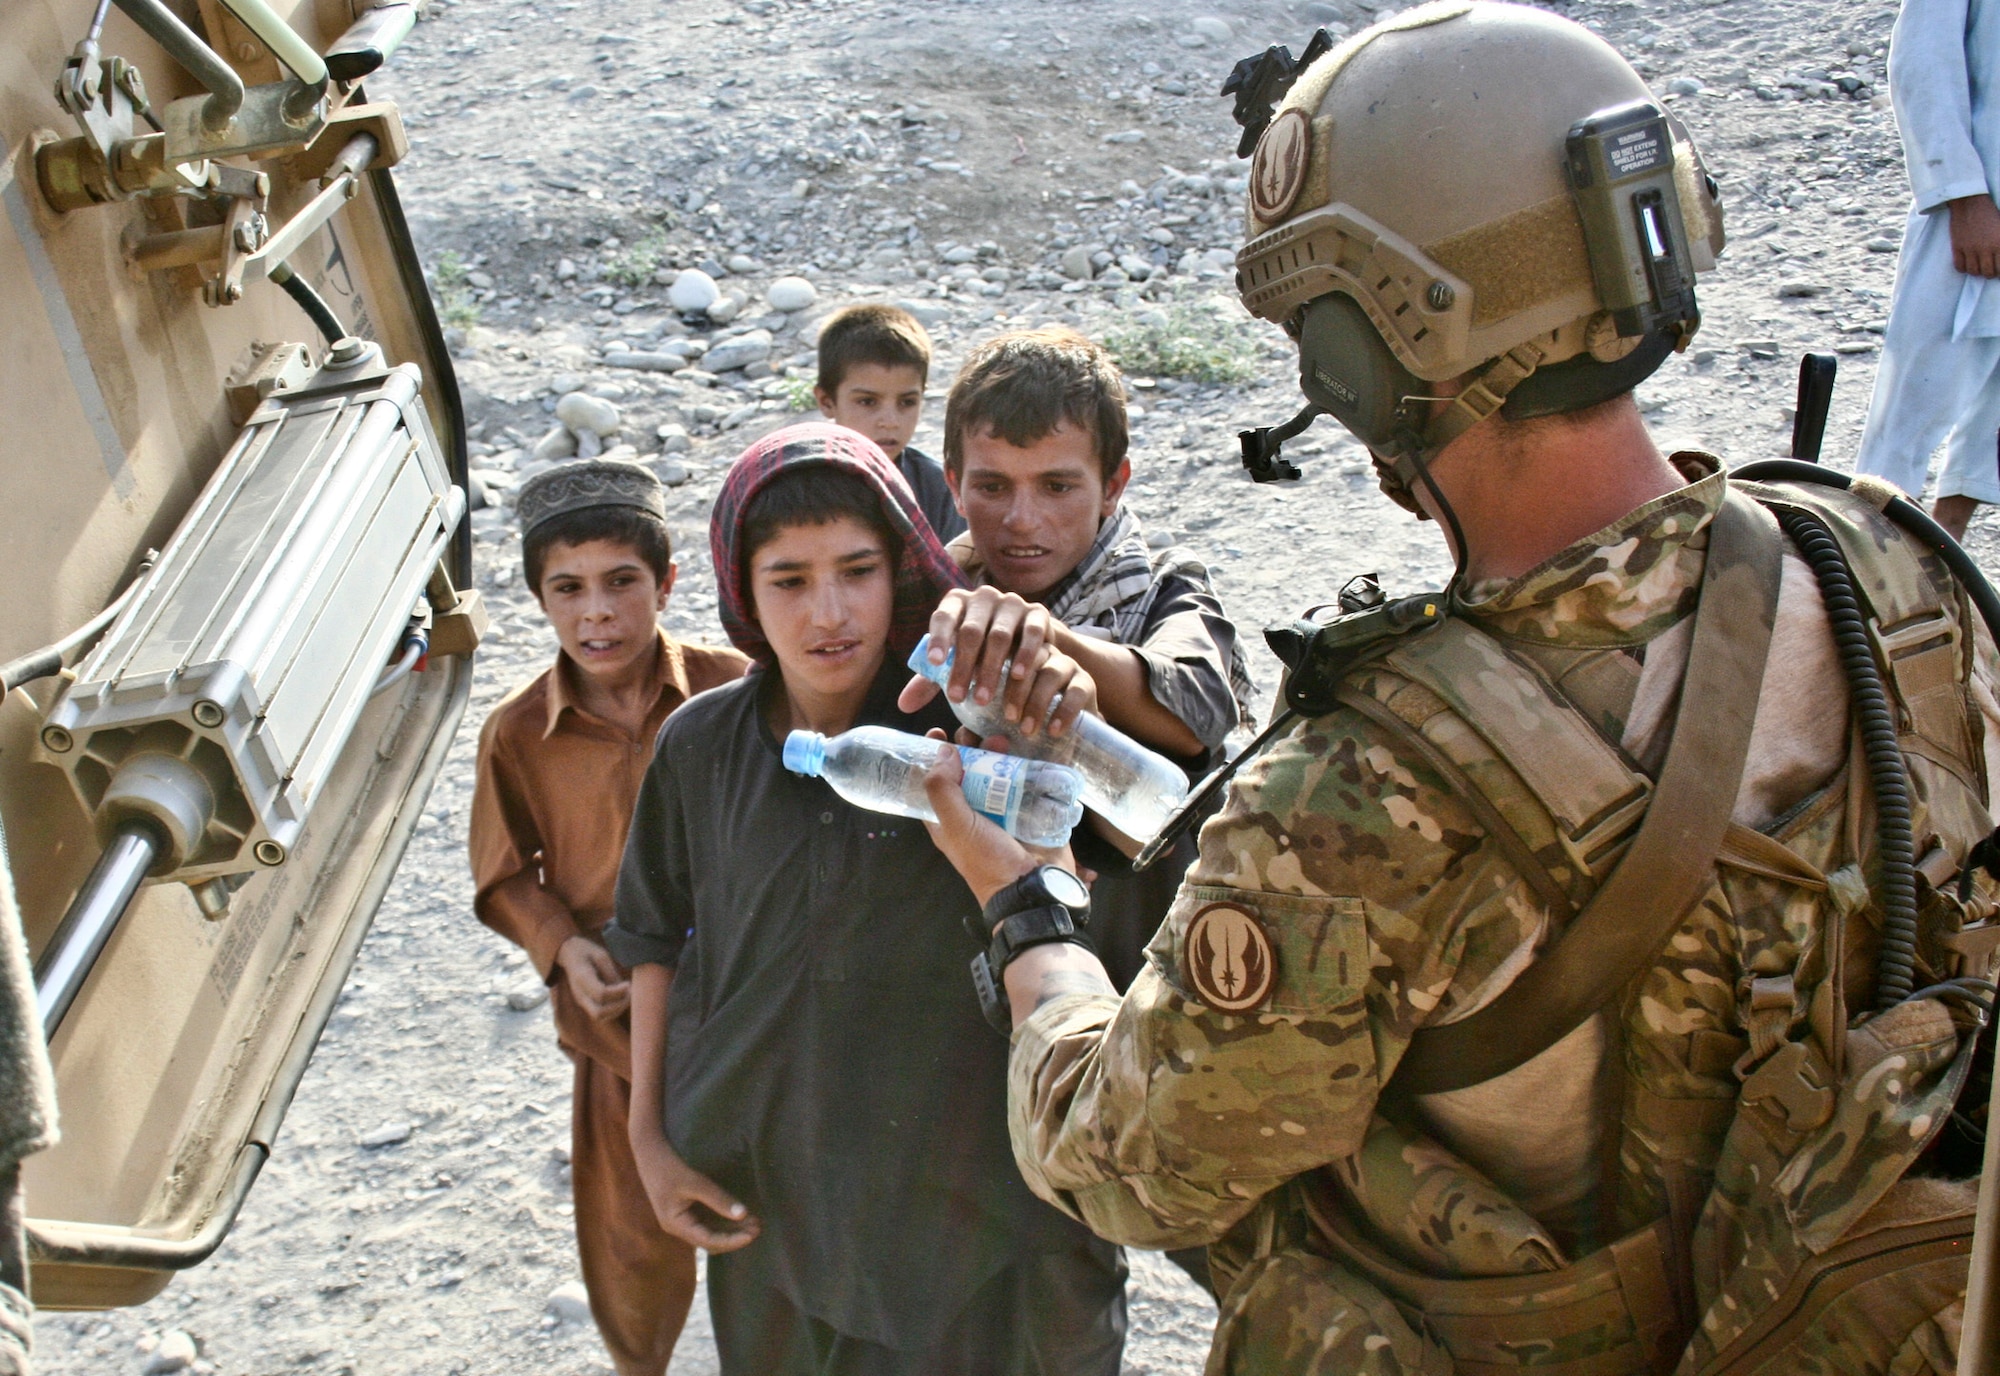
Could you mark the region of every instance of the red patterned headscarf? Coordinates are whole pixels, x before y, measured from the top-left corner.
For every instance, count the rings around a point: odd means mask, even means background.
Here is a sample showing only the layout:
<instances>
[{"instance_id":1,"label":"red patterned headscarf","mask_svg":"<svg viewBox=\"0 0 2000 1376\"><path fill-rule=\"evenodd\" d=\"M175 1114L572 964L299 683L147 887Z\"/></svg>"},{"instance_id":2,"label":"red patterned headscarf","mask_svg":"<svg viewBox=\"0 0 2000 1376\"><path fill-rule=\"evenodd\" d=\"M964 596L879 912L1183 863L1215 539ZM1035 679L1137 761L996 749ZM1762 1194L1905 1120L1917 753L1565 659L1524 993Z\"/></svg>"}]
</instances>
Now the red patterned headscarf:
<instances>
[{"instance_id":1,"label":"red patterned headscarf","mask_svg":"<svg viewBox=\"0 0 2000 1376\"><path fill-rule=\"evenodd\" d=\"M894 576L894 599L889 648L893 663L906 659L927 629L930 616L946 591L970 585L933 533L903 475L872 441L855 431L820 420L782 428L754 443L733 462L715 502L710 527L711 556L717 581L720 618L733 645L759 662L771 664L774 654L754 618L751 596L744 577L741 545L743 516L756 494L779 475L805 465L824 465L859 476L876 495L887 523L900 538L901 550Z\"/></svg>"}]
</instances>

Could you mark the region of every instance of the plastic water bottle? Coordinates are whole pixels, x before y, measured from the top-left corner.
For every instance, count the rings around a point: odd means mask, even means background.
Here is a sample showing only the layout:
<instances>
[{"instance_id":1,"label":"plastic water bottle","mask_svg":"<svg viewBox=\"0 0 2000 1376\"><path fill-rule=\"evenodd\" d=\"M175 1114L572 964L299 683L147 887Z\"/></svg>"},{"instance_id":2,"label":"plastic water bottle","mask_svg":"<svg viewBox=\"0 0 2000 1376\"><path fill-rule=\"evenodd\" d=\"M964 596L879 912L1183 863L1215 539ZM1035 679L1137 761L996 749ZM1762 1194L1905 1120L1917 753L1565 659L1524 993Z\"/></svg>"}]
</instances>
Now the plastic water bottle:
<instances>
[{"instance_id":1,"label":"plastic water bottle","mask_svg":"<svg viewBox=\"0 0 2000 1376\"><path fill-rule=\"evenodd\" d=\"M783 764L793 773L824 778L846 801L865 809L935 822L923 778L937 757L939 741L879 726L861 726L832 737L809 731L791 731L783 746ZM964 770L963 790L970 806L1025 843L1045 847L1063 846L1082 816L1081 781L1076 771L1060 764L958 746Z\"/></svg>"},{"instance_id":2,"label":"plastic water bottle","mask_svg":"<svg viewBox=\"0 0 2000 1376\"><path fill-rule=\"evenodd\" d=\"M1022 734L1019 723L1006 720L998 696L993 703L981 706L968 694L965 700L948 703L961 722L982 737L1004 736L1016 754L1066 764L1082 777L1082 803L1121 832L1142 844L1152 839L1184 799L1190 787L1186 775L1172 761L1131 739L1095 715L1082 714L1062 736L1051 738L1045 730L1029 737ZM919 642L908 662L912 671L943 687L949 680L953 654L940 666L928 661L929 636Z\"/></svg>"}]
</instances>

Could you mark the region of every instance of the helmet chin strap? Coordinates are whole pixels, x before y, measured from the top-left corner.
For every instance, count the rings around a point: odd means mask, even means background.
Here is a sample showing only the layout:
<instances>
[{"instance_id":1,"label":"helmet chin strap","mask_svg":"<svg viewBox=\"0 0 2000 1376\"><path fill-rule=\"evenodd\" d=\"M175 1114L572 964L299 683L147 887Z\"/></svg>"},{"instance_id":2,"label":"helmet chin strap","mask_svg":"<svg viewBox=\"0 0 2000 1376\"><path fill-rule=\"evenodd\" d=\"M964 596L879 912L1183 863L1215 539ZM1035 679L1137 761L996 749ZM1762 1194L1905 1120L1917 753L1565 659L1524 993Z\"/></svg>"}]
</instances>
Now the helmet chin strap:
<instances>
[{"instance_id":1,"label":"helmet chin strap","mask_svg":"<svg viewBox=\"0 0 2000 1376\"><path fill-rule=\"evenodd\" d=\"M1513 390L1537 370L1545 354L1533 344L1523 343L1486 366L1468 386L1448 400L1448 404L1420 431L1417 441L1389 462L1394 474L1411 492L1419 482L1427 492L1450 530L1456 565L1446 593L1456 595L1464 582L1469 556L1465 534L1453 508L1430 473L1430 462L1454 440L1499 410ZM1433 399L1410 397L1407 402Z\"/></svg>"}]
</instances>

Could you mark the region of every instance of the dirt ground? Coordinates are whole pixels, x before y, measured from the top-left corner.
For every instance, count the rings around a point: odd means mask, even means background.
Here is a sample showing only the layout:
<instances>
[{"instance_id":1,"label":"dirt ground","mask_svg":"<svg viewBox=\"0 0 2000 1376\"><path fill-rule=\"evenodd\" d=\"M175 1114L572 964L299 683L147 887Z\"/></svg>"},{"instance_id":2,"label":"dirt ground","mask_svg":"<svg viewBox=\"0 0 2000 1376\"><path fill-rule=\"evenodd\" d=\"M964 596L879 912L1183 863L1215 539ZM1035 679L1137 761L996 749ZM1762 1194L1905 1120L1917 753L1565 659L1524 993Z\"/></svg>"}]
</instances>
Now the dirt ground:
<instances>
[{"instance_id":1,"label":"dirt ground","mask_svg":"<svg viewBox=\"0 0 2000 1376\"><path fill-rule=\"evenodd\" d=\"M501 695L548 663L555 645L521 584L508 492L526 473L576 447L629 445L669 482L682 578L665 620L677 636L720 641L704 528L721 470L749 438L796 413L818 318L851 300L898 300L919 313L939 345L922 444L934 450L944 388L967 346L1005 327L1058 321L1126 339L1135 391L1133 503L1144 521L1209 558L1230 612L1254 629L1326 600L1348 574L1377 570L1392 591L1434 586L1447 571L1440 539L1377 494L1360 450L1324 425L1287 451L1306 462L1303 483L1255 487L1237 467L1235 430L1288 417L1299 403L1281 336L1246 319L1228 291L1245 172L1219 85L1234 60L1277 42L1299 49L1319 22L1344 33L1387 11L1370 0L1197 4L1182 0L683 0L640 7L604 0L438 0L374 93L400 101L414 138L398 179L457 343L479 481L493 504L475 517L480 578L497 618L457 746L266 1171L221 1254L143 1308L100 1315L45 1315L36 1328L43 1369L66 1376L182 1369L180 1331L194 1340L193 1370L252 1376L292 1370L372 1376L610 1371L594 1332L554 1295L575 1277L567 1172L569 1075L525 959L472 920L463 837L478 724ZM1641 406L1666 444L1710 449L1734 464L1785 453L1798 354L1836 351L1842 370L1825 447L1830 463L1851 463L1885 320L1909 189L1882 73L1895 7L1877 0L1581 0L1555 6L1627 51L1692 130L1723 187L1731 248L1700 290L1706 319L1697 343L1641 389ZM1210 1301L1160 1258L1133 1255L1131 1373L1198 1372L1215 1315ZM666 299L679 269L705 267L736 303L691 326ZM578 389L614 403L616 428L580 439L553 420L556 397ZM1178 379L1158 342L1193 336L1222 382ZM715 1371L713 1344L699 1299L673 1372ZM764 289L792 273L811 281L816 299L802 310L772 309ZM1993 534L1976 525L1973 546L1991 564ZM1267 702L1276 661L1256 656Z\"/></svg>"}]
</instances>

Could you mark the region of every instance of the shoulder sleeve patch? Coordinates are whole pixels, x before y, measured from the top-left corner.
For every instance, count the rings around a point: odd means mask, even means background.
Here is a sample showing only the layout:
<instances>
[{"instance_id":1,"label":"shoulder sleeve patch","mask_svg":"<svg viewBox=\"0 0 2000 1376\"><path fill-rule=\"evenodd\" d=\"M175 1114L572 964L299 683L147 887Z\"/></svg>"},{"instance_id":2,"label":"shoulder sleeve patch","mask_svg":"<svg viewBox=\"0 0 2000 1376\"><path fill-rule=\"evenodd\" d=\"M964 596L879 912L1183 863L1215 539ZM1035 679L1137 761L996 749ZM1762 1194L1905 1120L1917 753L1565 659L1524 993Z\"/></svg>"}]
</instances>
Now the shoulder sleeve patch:
<instances>
[{"instance_id":1,"label":"shoulder sleeve patch","mask_svg":"<svg viewBox=\"0 0 2000 1376\"><path fill-rule=\"evenodd\" d=\"M1240 904L1213 902L1200 909L1190 922L1183 945L1183 973L1187 986L1213 1011L1225 1013L1243 1013L1260 1007L1269 997L1275 980L1276 964L1271 941L1255 914Z\"/></svg>"}]
</instances>

